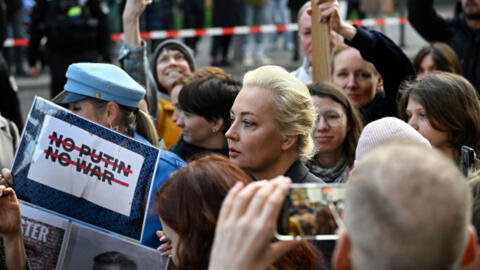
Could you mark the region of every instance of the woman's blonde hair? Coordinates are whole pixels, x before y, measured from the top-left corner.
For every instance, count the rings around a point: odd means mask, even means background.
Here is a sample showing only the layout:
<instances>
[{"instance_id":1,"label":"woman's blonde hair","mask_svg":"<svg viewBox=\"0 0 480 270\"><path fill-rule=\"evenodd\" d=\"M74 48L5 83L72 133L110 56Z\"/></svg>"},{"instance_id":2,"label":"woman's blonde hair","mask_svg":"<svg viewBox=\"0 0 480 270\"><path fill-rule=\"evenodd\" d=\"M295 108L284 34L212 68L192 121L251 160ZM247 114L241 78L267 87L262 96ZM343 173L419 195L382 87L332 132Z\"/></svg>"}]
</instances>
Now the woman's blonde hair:
<instances>
[{"instance_id":1,"label":"woman's blonde hair","mask_svg":"<svg viewBox=\"0 0 480 270\"><path fill-rule=\"evenodd\" d=\"M306 85L282 68L278 66L267 65L248 72L244 75L243 86L256 87L270 91L274 94L273 103L273 109L275 124L279 131L282 135L299 136L296 145L298 155L301 160L306 161L314 155L314 144L311 135L315 124L316 114L312 99Z\"/></svg>"},{"instance_id":2,"label":"woman's blonde hair","mask_svg":"<svg viewBox=\"0 0 480 270\"><path fill-rule=\"evenodd\" d=\"M141 110L139 110L134 113L135 119L135 130L141 135L145 138L153 145L157 147L160 147L159 141L159 137L156 130L155 126L150 116ZM123 112L129 115L131 113L127 111L128 112ZM127 123L132 124L131 122L127 122Z\"/></svg>"},{"instance_id":3,"label":"woman's blonde hair","mask_svg":"<svg viewBox=\"0 0 480 270\"><path fill-rule=\"evenodd\" d=\"M335 60L338 55L342 52L348 49L352 49L357 50L356 48L350 46L345 44L346 43L338 43L333 49L331 53L330 60L330 66L332 73L335 71ZM375 75L380 75L380 74L374 65L370 62L364 59L363 59L363 55L362 58L362 59L366 62L368 67L371 68Z\"/></svg>"}]
</instances>

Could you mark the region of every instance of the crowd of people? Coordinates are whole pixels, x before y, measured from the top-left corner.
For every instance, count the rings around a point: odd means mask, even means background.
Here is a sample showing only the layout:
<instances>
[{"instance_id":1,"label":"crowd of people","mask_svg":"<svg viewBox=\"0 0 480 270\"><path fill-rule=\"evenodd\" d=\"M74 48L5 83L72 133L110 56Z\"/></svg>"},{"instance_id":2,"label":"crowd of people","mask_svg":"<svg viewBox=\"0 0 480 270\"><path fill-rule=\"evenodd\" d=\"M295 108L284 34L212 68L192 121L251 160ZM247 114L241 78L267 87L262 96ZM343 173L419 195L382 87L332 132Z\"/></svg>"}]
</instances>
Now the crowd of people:
<instances>
[{"instance_id":1,"label":"crowd of people","mask_svg":"<svg viewBox=\"0 0 480 270\"><path fill-rule=\"evenodd\" d=\"M261 66L245 73L241 82L219 67L229 65L228 52L230 37L217 37L212 44L212 67L199 67L195 58L197 39L178 40L168 39L156 44L151 53L141 35L142 14L147 14L149 1L127 0L122 16L123 38L118 58L120 66L97 62L98 56L110 48L93 49L94 44L105 44L98 36L68 44L73 40L48 39L49 63L56 70L52 76L52 101L93 122L161 150L151 190L149 204L137 206L147 215L141 245L158 249L161 254L169 257L167 269L480 269L480 240L479 175L476 166L480 161L474 157L473 167L462 158L462 148L466 146L479 153L480 131L479 67L480 43L480 0L458 0L453 19L445 20L433 9L433 0L408 1L409 18L417 31L431 43L410 60L399 46L383 33L347 23L341 14L338 1L301 1L294 16L299 24L298 45L304 56L303 64L293 72L271 64L263 52L261 35L255 35L256 48L251 48L248 36L243 37L244 65L251 66L255 63ZM338 223L337 240L277 240L274 234L276 222L292 183L299 184L343 184L346 189L344 209ZM15 122L0 116L1 168L0 185L0 268L28 270L29 266L23 243L19 202L15 194L15 180L10 169L20 139ZM312 78L312 24L329 24L331 80L314 82ZM31 26L38 28L29 46L29 60L35 61L41 37L55 34L61 37L63 29L49 30L39 21L51 19L46 7L56 1L39 0L33 10ZM245 1L247 24L263 24L265 6L280 10L282 20L289 16L279 6L287 6L287 0ZM213 25L233 26L236 1L213 1ZM88 0L89 5L69 12L66 21L85 13L99 18L106 15L101 4ZM183 0L184 8L194 13L202 12L204 1ZM183 22L192 27L203 24L202 20L194 16ZM312 9L318 9L319 21L311 21ZM284 34L284 47L291 49L290 36ZM101 27L103 19L93 20L93 27ZM97 34L101 32L83 28L78 30ZM61 57L65 50L70 59Z\"/></svg>"}]
</instances>

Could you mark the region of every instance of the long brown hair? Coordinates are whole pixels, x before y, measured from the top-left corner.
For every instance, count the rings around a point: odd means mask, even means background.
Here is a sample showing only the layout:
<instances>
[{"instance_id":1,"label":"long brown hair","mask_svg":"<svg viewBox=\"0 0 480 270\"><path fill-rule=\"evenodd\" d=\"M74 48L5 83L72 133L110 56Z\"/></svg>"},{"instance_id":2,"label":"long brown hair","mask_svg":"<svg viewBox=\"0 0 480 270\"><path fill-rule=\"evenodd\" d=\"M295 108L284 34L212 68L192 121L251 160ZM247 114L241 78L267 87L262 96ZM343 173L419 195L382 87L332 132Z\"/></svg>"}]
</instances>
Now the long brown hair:
<instances>
[{"instance_id":1,"label":"long brown hair","mask_svg":"<svg viewBox=\"0 0 480 270\"><path fill-rule=\"evenodd\" d=\"M416 56L414 58L412 62L413 65L417 74L419 73L421 63L424 58L429 54L430 54L433 60L438 71L443 71L457 74L462 75L462 68L459 60L456 54L453 50L448 44L440 42L434 42L420 49Z\"/></svg>"},{"instance_id":2,"label":"long brown hair","mask_svg":"<svg viewBox=\"0 0 480 270\"><path fill-rule=\"evenodd\" d=\"M457 150L459 150L463 144L478 150L478 145L480 138L480 101L474 88L464 77L452 73L442 72L436 72L414 81L405 83L401 90L402 96L399 102L398 113L400 118L407 122L409 118L406 113L409 99L411 98L421 104L425 110L429 121L432 127L437 130L449 132L449 136L448 141L451 147Z\"/></svg>"},{"instance_id":3,"label":"long brown hair","mask_svg":"<svg viewBox=\"0 0 480 270\"><path fill-rule=\"evenodd\" d=\"M363 124L360 115L358 111L352 104L348 97L342 89L331 82L321 81L314 84L308 86L311 96L326 97L331 99L335 102L341 105L343 108L348 121L347 123L350 128L347 133L346 137L343 143L343 150L346 159L349 166L352 168L355 157L355 152L359 137L361 132L363 128Z\"/></svg>"},{"instance_id":4,"label":"long brown hair","mask_svg":"<svg viewBox=\"0 0 480 270\"><path fill-rule=\"evenodd\" d=\"M179 236L177 249L178 269L207 269L209 256L218 215L224 198L232 186L238 181L246 184L251 181L249 176L223 156L212 154L193 161L173 174L167 182L157 191L154 208L165 223L174 230Z\"/></svg>"},{"instance_id":5,"label":"long brown hair","mask_svg":"<svg viewBox=\"0 0 480 270\"><path fill-rule=\"evenodd\" d=\"M217 220L221 205L229 190L238 181L247 184L252 181L246 173L223 156L216 154L209 154L193 161L174 173L166 183L157 191L154 208L163 221L179 235L176 251L177 263L176 268L180 270L191 269L207 269ZM315 248L308 242L294 249L278 260L272 269L296 269L305 265L305 269L317 269L319 262Z\"/></svg>"}]
</instances>

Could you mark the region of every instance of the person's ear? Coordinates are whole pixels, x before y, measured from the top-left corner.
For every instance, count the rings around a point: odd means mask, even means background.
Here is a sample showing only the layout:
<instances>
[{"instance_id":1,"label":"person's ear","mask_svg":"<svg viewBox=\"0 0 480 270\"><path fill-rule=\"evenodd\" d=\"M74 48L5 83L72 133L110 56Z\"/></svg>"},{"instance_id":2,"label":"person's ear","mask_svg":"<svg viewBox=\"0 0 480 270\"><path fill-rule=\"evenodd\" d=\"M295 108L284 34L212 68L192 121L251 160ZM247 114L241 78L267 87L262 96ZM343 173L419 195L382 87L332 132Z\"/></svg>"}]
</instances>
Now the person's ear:
<instances>
[{"instance_id":1,"label":"person's ear","mask_svg":"<svg viewBox=\"0 0 480 270\"><path fill-rule=\"evenodd\" d=\"M384 90L383 79L381 75L379 73L378 75L377 82L376 93L380 92Z\"/></svg>"},{"instance_id":2,"label":"person's ear","mask_svg":"<svg viewBox=\"0 0 480 270\"><path fill-rule=\"evenodd\" d=\"M107 103L105 111L106 122L110 125L113 126L118 125L117 122L117 118L119 117L120 113L120 108L118 104L114 102L111 101Z\"/></svg>"},{"instance_id":3,"label":"person's ear","mask_svg":"<svg viewBox=\"0 0 480 270\"><path fill-rule=\"evenodd\" d=\"M333 269L340 270L349 270L353 269L351 262L351 244L350 239L347 233L344 229L340 229L338 233L339 238L336 243L332 259L332 263Z\"/></svg>"},{"instance_id":4,"label":"person's ear","mask_svg":"<svg viewBox=\"0 0 480 270\"><path fill-rule=\"evenodd\" d=\"M147 114L149 113L148 110L148 104L145 99L141 99L139 103L139 110L141 110Z\"/></svg>"},{"instance_id":5,"label":"person's ear","mask_svg":"<svg viewBox=\"0 0 480 270\"><path fill-rule=\"evenodd\" d=\"M475 229L470 223L468 230L468 234L469 234L468 238L468 242L463 254L463 257L461 263L461 267L465 267L469 265L473 262L474 262L477 256L477 251L478 253L477 246L477 234Z\"/></svg>"},{"instance_id":6,"label":"person's ear","mask_svg":"<svg viewBox=\"0 0 480 270\"><path fill-rule=\"evenodd\" d=\"M224 124L225 122L223 118L221 117L219 117L214 119L210 121L209 121L211 125L212 133L221 132L222 132L224 128Z\"/></svg>"},{"instance_id":7,"label":"person's ear","mask_svg":"<svg viewBox=\"0 0 480 270\"><path fill-rule=\"evenodd\" d=\"M298 139L298 135L284 135L282 140L281 149L282 151L286 151L292 148L296 143Z\"/></svg>"}]
</instances>

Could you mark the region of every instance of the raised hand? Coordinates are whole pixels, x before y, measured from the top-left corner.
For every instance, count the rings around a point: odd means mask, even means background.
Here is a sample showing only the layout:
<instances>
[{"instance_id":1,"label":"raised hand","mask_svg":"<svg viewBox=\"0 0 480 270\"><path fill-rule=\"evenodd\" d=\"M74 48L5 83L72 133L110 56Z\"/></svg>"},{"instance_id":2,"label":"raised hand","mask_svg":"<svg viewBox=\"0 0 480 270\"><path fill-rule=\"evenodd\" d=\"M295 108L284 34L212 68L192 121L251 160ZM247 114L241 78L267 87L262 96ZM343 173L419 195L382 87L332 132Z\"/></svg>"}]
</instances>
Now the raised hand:
<instances>
[{"instance_id":1,"label":"raised hand","mask_svg":"<svg viewBox=\"0 0 480 270\"><path fill-rule=\"evenodd\" d=\"M147 5L151 3L152 0L127 0L124 11L122 16L123 26L123 38L125 43L130 46L140 46L141 42L139 24L139 18L145 9Z\"/></svg>"},{"instance_id":2,"label":"raised hand","mask_svg":"<svg viewBox=\"0 0 480 270\"><path fill-rule=\"evenodd\" d=\"M314 2L318 5L319 15L319 23L328 23L331 30L335 31L340 35L349 40L353 39L356 33L356 29L351 25L346 22L342 19L338 4L338 1L328 1L326 2L321 0L317 0ZM308 13L311 14L311 10L309 10Z\"/></svg>"},{"instance_id":3,"label":"raised hand","mask_svg":"<svg viewBox=\"0 0 480 270\"><path fill-rule=\"evenodd\" d=\"M12 188L8 188L0 184L0 233L4 236L14 235L19 233L21 229L21 223L20 206L14 191Z\"/></svg>"}]
</instances>

